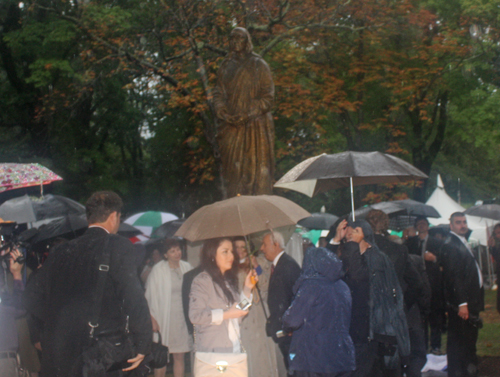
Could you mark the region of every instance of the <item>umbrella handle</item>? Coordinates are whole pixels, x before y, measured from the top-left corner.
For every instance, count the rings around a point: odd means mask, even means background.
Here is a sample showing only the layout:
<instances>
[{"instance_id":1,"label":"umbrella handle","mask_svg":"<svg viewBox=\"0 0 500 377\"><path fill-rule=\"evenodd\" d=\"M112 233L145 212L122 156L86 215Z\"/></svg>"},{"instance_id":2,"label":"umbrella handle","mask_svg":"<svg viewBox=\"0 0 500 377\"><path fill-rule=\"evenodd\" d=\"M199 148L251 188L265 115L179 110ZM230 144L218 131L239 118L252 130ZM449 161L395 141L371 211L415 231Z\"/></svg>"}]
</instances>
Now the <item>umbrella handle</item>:
<instances>
[{"instance_id":1,"label":"umbrella handle","mask_svg":"<svg viewBox=\"0 0 500 377\"><path fill-rule=\"evenodd\" d=\"M351 197L352 215L353 221L356 221L355 216L354 202L353 187L353 177L350 177L350 193Z\"/></svg>"}]
</instances>

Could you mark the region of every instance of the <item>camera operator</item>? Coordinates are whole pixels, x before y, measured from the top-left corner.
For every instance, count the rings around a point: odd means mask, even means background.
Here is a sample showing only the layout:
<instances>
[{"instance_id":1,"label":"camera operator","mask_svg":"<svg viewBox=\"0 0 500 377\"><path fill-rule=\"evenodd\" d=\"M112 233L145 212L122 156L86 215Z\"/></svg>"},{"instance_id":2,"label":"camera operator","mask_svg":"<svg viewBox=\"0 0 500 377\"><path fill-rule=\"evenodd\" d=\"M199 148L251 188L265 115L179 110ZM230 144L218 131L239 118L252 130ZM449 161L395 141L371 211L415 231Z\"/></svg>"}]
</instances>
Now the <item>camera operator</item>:
<instances>
[{"instance_id":1,"label":"camera operator","mask_svg":"<svg viewBox=\"0 0 500 377\"><path fill-rule=\"evenodd\" d=\"M16 248L2 251L2 265L0 269L0 330L0 376L5 377L15 377L19 376L18 371L19 366L17 354L18 346L18 336L16 322L16 318L24 314L21 305L21 298L24 287L21 271L22 271L24 260L20 251ZM8 270L12 274L13 280L13 286L10 292L7 286L7 280Z\"/></svg>"}]
</instances>

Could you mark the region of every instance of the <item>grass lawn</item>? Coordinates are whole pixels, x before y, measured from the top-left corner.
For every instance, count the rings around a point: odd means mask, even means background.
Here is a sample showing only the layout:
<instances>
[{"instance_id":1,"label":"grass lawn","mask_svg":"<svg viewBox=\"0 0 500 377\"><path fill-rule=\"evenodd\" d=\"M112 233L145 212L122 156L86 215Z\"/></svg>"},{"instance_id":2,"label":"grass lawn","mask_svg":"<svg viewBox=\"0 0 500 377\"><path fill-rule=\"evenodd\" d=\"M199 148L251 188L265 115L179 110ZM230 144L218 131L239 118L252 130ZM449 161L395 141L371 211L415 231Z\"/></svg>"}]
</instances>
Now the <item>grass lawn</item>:
<instances>
[{"instance_id":1,"label":"grass lawn","mask_svg":"<svg viewBox=\"0 0 500 377\"><path fill-rule=\"evenodd\" d=\"M479 332L479 336L477 344L477 352L479 356L500 356L500 315L496 308L496 299L497 291L486 290L485 293L485 312L481 313L484 323L484 327Z\"/></svg>"},{"instance_id":2,"label":"grass lawn","mask_svg":"<svg viewBox=\"0 0 500 377\"><path fill-rule=\"evenodd\" d=\"M478 356L500 356L500 315L496 308L496 291L488 290L485 293L485 311L480 314L481 318L483 319L484 327L479 332L477 346L477 352ZM447 334L443 334L442 343L442 350L446 352L446 342Z\"/></svg>"}]
</instances>

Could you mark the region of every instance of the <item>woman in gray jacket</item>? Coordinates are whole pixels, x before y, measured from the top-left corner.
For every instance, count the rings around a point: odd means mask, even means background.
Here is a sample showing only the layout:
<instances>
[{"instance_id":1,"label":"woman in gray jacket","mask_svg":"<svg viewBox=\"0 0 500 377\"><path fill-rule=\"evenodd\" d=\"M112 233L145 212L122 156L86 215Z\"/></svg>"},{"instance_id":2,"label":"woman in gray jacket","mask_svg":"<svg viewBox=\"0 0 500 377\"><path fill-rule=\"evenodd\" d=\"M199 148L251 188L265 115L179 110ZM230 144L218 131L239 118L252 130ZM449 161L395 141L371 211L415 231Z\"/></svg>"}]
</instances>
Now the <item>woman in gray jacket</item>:
<instances>
[{"instance_id":1,"label":"woman in gray jacket","mask_svg":"<svg viewBox=\"0 0 500 377\"><path fill-rule=\"evenodd\" d=\"M251 304L252 298L251 291L258 280L255 271L251 270L246 277L243 292L238 293L238 258L235 253L231 239L227 238L206 240L201 253L201 264L203 271L193 281L190 294L189 317L195 328L195 376L201 360L209 360L211 355L206 353L245 354L240 342L239 320L249 313L247 304ZM214 367L214 376L219 373ZM237 304L245 310L238 308Z\"/></svg>"}]
</instances>

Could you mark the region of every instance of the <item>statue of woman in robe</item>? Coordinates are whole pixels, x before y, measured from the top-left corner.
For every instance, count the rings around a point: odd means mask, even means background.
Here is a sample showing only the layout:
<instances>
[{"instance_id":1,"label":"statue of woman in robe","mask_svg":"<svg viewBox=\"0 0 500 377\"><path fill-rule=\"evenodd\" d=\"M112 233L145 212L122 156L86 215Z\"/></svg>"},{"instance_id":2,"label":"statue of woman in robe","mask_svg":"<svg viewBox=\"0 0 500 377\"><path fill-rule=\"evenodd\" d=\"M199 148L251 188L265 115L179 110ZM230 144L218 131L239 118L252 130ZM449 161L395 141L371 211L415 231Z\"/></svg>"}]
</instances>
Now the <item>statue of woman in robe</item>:
<instances>
[{"instance_id":1,"label":"statue of woman in robe","mask_svg":"<svg viewBox=\"0 0 500 377\"><path fill-rule=\"evenodd\" d=\"M248 195L271 194L274 174L274 125L271 110L274 99L274 85L269 67L261 57L253 52L253 47L249 33L246 29L238 27L230 33L230 53L223 61L218 72L217 84L214 93L214 105L218 122L218 140L221 156L224 179L228 197L239 195Z\"/></svg>"}]
</instances>

